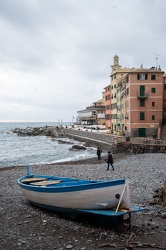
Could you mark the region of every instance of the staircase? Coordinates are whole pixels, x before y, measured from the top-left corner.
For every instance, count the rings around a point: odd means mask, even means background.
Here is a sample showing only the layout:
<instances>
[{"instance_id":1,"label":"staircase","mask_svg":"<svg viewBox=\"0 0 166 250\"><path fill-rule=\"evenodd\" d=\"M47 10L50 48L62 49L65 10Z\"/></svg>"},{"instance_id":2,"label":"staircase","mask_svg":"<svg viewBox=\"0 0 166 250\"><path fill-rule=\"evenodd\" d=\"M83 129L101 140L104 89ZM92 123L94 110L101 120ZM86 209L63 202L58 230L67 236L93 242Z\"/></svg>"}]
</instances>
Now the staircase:
<instances>
[{"instance_id":1,"label":"staircase","mask_svg":"<svg viewBox=\"0 0 166 250\"><path fill-rule=\"evenodd\" d=\"M160 134L161 140L166 140L166 125L162 125L161 130L161 136Z\"/></svg>"}]
</instances>

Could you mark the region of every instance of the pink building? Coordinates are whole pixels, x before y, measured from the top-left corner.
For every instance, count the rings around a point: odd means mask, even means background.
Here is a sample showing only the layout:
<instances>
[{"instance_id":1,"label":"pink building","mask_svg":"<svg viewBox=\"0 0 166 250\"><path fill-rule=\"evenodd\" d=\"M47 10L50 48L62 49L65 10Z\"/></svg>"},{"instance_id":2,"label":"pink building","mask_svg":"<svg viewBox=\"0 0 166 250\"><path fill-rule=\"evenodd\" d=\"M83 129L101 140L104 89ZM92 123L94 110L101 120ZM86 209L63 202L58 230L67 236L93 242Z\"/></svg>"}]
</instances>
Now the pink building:
<instances>
[{"instance_id":1,"label":"pink building","mask_svg":"<svg viewBox=\"0 0 166 250\"><path fill-rule=\"evenodd\" d=\"M111 86L109 85L103 89L105 89L105 123L106 129L110 129L111 125L111 107L110 109L111 105L110 94L110 90Z\"/></svg>"},{"instance_id":2,"label":"pink building","mask_svg":"<svg viewBox=\"0 0 166 250\"><path fill-rule=\"evenodd\" d=\"M153 67L149 69L139 68L141 69L136 69L132 71L125 77L126 81L126 114L127 118L125 126L126 126L126 131L128 135L141 137L152 136L152 135L157 137L158 131L162 124L163 114L164 92L164 80L163 76L164 72L157 68L157 70Z\"/></svg>"}]
</instances>

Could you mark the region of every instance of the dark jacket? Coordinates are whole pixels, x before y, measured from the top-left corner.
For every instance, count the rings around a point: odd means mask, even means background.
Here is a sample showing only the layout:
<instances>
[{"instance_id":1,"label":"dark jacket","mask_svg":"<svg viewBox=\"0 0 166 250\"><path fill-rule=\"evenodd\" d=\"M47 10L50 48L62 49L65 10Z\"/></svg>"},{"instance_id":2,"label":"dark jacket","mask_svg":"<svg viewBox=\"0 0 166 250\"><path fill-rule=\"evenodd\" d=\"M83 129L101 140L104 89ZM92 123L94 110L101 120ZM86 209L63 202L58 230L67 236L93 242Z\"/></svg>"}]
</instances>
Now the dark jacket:
<instances>
[{"instance_id":1,"label":"dark jacket","mask_svg":"<svg viewBox=\"0 0 166 250\"><path fill-rule=\"evenodd\" d=\"M109 163L113 164L113 158L112 154L108 154L108 160L107 158L108 162Z\"/></svg>"}]
</instances>

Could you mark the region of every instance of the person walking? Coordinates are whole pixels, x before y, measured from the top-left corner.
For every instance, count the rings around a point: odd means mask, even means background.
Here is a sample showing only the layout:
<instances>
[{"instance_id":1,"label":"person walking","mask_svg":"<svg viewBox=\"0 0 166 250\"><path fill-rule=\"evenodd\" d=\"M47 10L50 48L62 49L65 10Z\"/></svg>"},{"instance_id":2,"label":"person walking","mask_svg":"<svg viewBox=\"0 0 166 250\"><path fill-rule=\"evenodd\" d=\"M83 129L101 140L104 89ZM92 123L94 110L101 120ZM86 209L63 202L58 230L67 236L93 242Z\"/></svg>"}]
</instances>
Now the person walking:
<instances>
[{"instance_id":1,"label":"person walking","mask_svg":"<svg viewBox=\"0 0 166 250\"><path fill-rule=\"evenodd\" d=\"M97 152L98 160L101 160L101 154L102 150L98 147Z\"/></svg>"},{"instance_id":2,"label":"person walking","mask_svg":"<svg viewBox=\"0 0 166 250\"><path fill-rule=\"evenodd\" d=\"M114 170L113 162L114 164L113 159L113 157L111 153L109 151L108 153L108 157L106 163L107 161L108 167L107 165L107 170L109 170L109 165L111 165L113 170Z\"/></svg>"}]
</instances>

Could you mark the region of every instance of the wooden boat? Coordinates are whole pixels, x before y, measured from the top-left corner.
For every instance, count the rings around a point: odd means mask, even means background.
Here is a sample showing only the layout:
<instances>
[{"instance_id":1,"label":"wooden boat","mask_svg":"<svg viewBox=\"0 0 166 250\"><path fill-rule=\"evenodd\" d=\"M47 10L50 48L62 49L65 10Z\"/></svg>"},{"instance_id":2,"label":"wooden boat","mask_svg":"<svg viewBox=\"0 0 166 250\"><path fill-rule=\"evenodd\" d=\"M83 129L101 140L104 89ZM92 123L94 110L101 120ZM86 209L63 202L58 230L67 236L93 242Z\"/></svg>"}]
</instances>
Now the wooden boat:
<instances>
[{"instance_id":1,"label":"wooden boat","mask_svg":"<svg viewBox=\"0 0 166 250\"><path fill-rule=\"evenodd\" d=\"M38 206L57 211L61 209L88 209L103 210L114 209L117 211L120 209L130 210L131 206L129 186L129 182L125 179L111 180L107 181L97 180L85 180L70 178L59 177L55 176L35 175L30 174L29 168L27 168L29 174L17 180L22 192L27 200L32 203Z\"/></svg>"}]
</instances>

